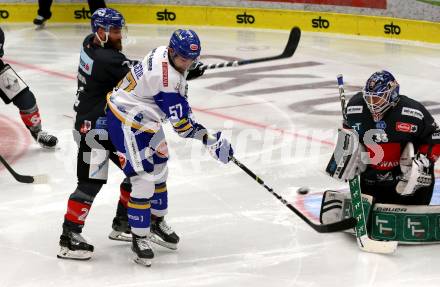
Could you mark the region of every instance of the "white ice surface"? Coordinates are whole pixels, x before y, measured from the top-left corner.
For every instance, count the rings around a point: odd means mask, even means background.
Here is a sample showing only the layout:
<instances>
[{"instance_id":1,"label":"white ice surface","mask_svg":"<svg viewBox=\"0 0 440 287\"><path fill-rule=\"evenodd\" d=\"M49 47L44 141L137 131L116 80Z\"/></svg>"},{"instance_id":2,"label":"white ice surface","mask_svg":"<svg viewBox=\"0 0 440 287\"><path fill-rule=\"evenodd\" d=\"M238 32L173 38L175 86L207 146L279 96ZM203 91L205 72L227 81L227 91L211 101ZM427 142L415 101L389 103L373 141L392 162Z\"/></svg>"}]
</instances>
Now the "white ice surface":
<instances>
[{"instance_id":1,"label":"white ice surface","mask_svg":"<svg viewBox=\"0 0 440 287\"><path fill-rule=\"evenodd\" d=\"M75 80L81 42L89 31L89 26L51 25L37 32L29 25L1 25L6 34L5 58L28 84L38 99L44 128L60 137L60 147L55 151L41 150L32 140L21 123L15 106L2 104L0 110L0 149L12 162L15 169L22 174L50 174L51 182L46 185L29 185L16 183L6 170L0 169L0 286L321 286L439 286L440 246L403 246L392 256L361 253L352 237L345 234L319 234L309 227L235 165L224 166L212 160L199 143L179 139L170 129L166 128L171 154L168 185L170 209L167 220L181 237L178 251L157 248L152 268L143 268L133 262L129 244L114 242L107 239L119 194L119 184L124 175L116 168L111 166L108 183L96 197L83 233L96 248L91 261L81 262L56 259L58 242L68 197L76 187L75 159L76 151L71 132L76 85ZM393 72L401 85L401 92L418 100L432 102L429 107L438 120L440 104L439 95L440 47L304 33L298 50L291 59L239 68L207 71L207 77L190 82L190 100L198 120L213 130L225 129L236 149L236 156L286 199L312 216L317 214L319 202L316 198L326 189L344 188L344 185L326 177L323 170L332 150L332 144L340 119L335 78L338 73L344 74L348 92L357 90L374 71L385 68ZM281 52L287 39L287 32L260 30L245 30L195 27L202 41L203 54L213 56L202 60L208 63L221 61L220 57L255 58L275 55ZM154 47L166 44L175 27L130 26L125 52L129 58L142 58ZM306 64L286 69L227 75L214 73L302 63ZM299 186L310 186L311 192L302 204L295 191ZM314 113L303 101L319 100Z\"/></svg>"}]
</instances>

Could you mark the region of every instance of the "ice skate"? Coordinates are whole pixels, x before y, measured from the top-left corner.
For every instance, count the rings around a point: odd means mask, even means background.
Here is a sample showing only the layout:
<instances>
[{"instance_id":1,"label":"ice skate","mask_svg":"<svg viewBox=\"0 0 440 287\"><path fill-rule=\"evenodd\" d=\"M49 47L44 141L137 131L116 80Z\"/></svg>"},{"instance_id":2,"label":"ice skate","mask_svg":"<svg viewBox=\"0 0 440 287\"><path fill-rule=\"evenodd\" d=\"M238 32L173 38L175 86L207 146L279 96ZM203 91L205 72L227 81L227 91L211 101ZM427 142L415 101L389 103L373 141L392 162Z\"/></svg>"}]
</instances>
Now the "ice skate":
<instances>
[{"instance_id":1,"label":"ice skate","mask_svg":"<svg viewBox=\"0 0 440 287\"><path fill-rule=\"evenodd\" d=\"M117 241L121 241L130 242L132 241L132 238L131 229L128 223L127 219L122 218L118 216L116 216L113 220L112 229L113 229L109 235L109 239Z\"/></svg>"},{"instance_id":2,"label":"ice skate","mask_svg":"<svg viewBox=\"0 0 440 287\"><path fill-rule=\"evenodd\" d=\"M179 237L165 221L164 217L158 217L152 216L151 227L150 226L151 234L151 241L154 243L172 250L177 250L177 245L180 239Z\"/></svg>"},{"instance_id":3,"label":"ice skate","mask_svg":"<svg viewBox=\"0 0 440 287\"><path fill-rule=\"evenodd\" d=\"M93 253L94 248L93 245L87 243L87 241L80 235L82 234L71 232L63 233L60 238L60 250L56 257L64 259L86 260L90 259Z\"/></svg>"},{"instance_id":4,"label":"ice skate","mask_svg":"<svg viewBox=\"0 0 440 287\"><path fill-rule=\"evenodd\" d=\"M44 131L41 131L37 132L31 132L31 134L35 140L41 147L50 149L55 148L58 142L58 140L55 136L51 135Z\"/></svg>"},{"instance_id":5,"label":"ice skate","mask_svg":"<svg viewBox=\"0 0 440 287\"><path fill-rule=\"evenodd\" d=\"M154 254L152 249L149 235L144 237L136 236L138 235L133 234L132 241L132 250L135 254L134 261L139 264L148 267L152 266L151 265L153 257L154 259Z\"/></svg>"}]
</instances>

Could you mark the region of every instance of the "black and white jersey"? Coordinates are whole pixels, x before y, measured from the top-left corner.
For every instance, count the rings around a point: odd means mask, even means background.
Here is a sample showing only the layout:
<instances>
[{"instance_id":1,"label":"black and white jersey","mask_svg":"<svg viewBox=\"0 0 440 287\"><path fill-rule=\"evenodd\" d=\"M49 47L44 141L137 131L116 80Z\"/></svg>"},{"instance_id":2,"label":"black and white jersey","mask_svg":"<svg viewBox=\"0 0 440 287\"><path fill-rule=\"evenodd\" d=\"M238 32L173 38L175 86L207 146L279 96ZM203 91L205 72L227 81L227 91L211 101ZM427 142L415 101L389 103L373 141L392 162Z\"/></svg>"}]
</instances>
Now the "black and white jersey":
<instances>
[{"instance_id":1,"label":"black and white jersey","mask_svg":"<svg viewBox=\"0 0 440 287\"><path fill-rule=\"evenodd\" d=\"M360 142L364 144L372 159L379 154L378 147L383 151L383 158L375 164L368 164L367 169L361 176L361 180L368 185L397 185L398 177L401 173L399 165L400 156L407 143L410 142L414 143L415 152L419 151L428 155L432 161L436 160L440 154L440 131L432 116L421 103L402 95L397 105L388 110L381 121L374 122L371 114L363 98L362 93L358 93L350 99L346 108L347 121L345 124L347 128L352 128L358 132Z\"/></svg>"},{"instance_id":2,"label":"black and white jersey","mask_svg":"<svg viewBox=\"0 0 440 287\"><path fill-rule=\"evenodd\" d=\"M99 118L105 116L106 96L118 83L127 73L130 69L131 63L126 56L116 49L106 47L106 48L97 45L93 42L94 34L90 34L85 39L81 50L78 71L78 81L77 100L74 106L76 113L75 129L84 133L96 127L96 123Z\"/></svg>"}]
</instances>

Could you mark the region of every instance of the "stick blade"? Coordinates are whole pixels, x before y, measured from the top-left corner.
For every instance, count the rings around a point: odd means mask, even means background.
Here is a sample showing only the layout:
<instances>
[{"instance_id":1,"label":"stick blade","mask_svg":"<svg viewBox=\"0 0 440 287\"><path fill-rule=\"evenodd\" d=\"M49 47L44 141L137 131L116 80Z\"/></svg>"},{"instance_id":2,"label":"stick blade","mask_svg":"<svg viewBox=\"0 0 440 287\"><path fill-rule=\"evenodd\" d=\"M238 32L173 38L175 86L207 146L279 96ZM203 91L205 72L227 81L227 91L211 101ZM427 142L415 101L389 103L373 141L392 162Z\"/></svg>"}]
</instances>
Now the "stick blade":
<instances>
[{"instance_id":1,"label":"stick blade","mask_svg":"<svg viewBox=\"0 0 440 287\"><path fill-rule=\"evenodd\" d=\"M34 184L44 184L48 183L48 176L44 174L42 175L31 176L27 175L21 175L18 174L14 175L14 177L17 181L21 183Z\"/></svg>"},{"instance_id":2,"label":"stick blade","mask_svg":"<svg viewBox=\"0 0 440 287\"><path fill-rule=\"evenodd\" d=\"M358 237L357 240L359 248L363 251L373 253L387 254L391 254L395 252L399 243L396 241L378 241L370 239L367 235L363 235L365 236Z\"/></svg>"},{"instance_id":3,"label":"stick blade","mask_svg":"<svg viewBox=\"0 0 440 287\"><path fill-rule=\"evenodd\" d=\"M300 40L301 36L301 32L300 28L296 27L293 27L290 33L287 44L282 54L281 53L281 58L287 58L292 56L296 50Z\"/></svg>"},{"instance_id":4,"label":"stick blade","mask_svg":"<svg viewBox=\"0 0 440 287\"><path fill-rule=\"evenodd\" d=\"M49 180L49 179L48 175L44 174L39 175L33 176L34 180L33 184L47 184Z\"/></svg>"}]
</instances>

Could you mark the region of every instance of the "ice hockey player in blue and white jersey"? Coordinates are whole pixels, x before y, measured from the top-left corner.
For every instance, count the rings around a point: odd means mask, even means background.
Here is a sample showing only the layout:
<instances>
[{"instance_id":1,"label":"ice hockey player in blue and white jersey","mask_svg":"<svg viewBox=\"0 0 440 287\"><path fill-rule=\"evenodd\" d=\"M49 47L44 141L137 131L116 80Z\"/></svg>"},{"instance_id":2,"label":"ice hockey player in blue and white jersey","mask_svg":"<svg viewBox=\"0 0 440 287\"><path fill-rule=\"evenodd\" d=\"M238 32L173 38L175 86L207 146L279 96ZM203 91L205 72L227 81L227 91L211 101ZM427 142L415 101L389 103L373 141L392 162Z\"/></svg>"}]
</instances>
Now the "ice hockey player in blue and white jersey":
<instances>
[{"instance_id":1,"label":"ice hockey player in blue and white jersey","mask_svg":"<svg viewBox=\"0 0 440 287\"><path fill-rule=\"evenodd\" d=\"M132 189L128 206L128 216L133 236L132 250L135 254L135 262L149 267L154 256L151 242L173 249L177 248L178 237L163 219L158 225L151 225L152 230L150 234L150 221L154 219L154 205L159 202L167 200L166 194L155 192L155 188L166 181L167 175L167 169L168 151L162 124L169 120L176 132L182 137L200 140L206 147L214 158L226 164L234 153L229 141L223 137L221 132L210 134L204 126L195 121L187 99L188 87L186 80L195 67L201 66L198 61L201 49L200 41L196 33L191 30L178 29L173 33L168 46L162 46L153 50L145 57L143 61L133 66L124 78L108 97L107 119L109 136L119 155L121 166L126 176L130 178ZM166 211L158 215L163 216Z\"/></svg>"}]
</instances>

